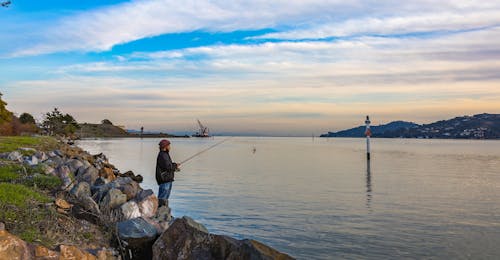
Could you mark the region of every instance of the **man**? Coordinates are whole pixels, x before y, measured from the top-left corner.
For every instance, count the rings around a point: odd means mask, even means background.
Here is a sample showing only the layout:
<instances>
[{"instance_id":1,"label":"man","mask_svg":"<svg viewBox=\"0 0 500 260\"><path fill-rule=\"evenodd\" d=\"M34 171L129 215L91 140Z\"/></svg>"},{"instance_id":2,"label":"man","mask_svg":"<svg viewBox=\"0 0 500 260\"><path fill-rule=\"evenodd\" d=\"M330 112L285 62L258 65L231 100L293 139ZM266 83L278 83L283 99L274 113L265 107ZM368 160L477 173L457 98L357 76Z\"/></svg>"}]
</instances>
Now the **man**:
<instances>
[{"instance_id":1,"label":"man","mask_svg":"<svg viewBox=\"0 0 500 260\"><path fill-rule=\"evenodd\" d=\"M170 148L170 141L165 139L160 141L159 146L160 151L157 157L156 172L156 179L159 186L159 191L158 196L159 202L159 206L168 205L168 200L172 187L172 183L174 180L174 175L175 171L179 170L180 164L172 162L169 154Z\"/></svg>"}]
</instances>

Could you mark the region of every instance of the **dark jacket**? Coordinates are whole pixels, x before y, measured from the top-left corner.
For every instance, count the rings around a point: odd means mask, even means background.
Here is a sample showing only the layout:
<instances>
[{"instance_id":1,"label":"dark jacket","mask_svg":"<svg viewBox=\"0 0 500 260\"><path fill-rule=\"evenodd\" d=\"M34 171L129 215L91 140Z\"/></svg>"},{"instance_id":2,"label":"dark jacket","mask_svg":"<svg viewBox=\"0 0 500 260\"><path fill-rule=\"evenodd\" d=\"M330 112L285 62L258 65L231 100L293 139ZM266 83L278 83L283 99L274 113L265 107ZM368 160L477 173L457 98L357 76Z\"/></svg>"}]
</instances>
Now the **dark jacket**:
<instances>
[{"instance_id":1,"label":"dark jacket","mask_svg":"<svg viewBox=\"0 0 500 260\"><path fill-rule=\"evenodd\" d=\"M177 168L177 164L172 162L172 161L168 152L169 151L160 151L157 158L156 169L156 178L157 182L159 185L167 182L171 182L174 181L174 175L175 171Z\"/></svg>"}]
</instances>

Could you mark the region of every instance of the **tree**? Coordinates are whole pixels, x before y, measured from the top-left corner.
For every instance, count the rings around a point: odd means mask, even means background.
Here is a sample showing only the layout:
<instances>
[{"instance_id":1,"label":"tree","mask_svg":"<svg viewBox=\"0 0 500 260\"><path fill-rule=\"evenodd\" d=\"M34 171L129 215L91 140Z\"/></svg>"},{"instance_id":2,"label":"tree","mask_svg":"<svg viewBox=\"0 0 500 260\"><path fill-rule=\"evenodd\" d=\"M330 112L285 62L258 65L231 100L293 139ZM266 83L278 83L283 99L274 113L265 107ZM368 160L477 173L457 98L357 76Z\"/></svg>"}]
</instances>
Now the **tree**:
<instances>
[{"instance_id":1,"label":"tree","mask_svg":"<svg viewBox=\"0 0 500 260\"><path fill-rule=\"evenodd\" d=\"M111 121L107 119L105 119L101 121L101 124L112 125L113 125Z\"/></svg>"},{"instance_id":2,"label":"tree","mask_svg":"<svg viewBox=\"0 0 500 260\"><path fill-rule=\"evenodd\" d=\"M36 124L34 117L30 114L28 113L24 113L20 115L19 119L22 124Z\"/></svg>"},{"instance_id":3,"label":"tree","mask_svg":"<svg viewBox=\"0 0 500 260\"><path fill-rule=\"evenodd\" d=\"M74 118L70 115L61 113L57 108L53 108L55 109L51 112L46 113L44 121L42 122L42 126L48 134L53 135L68 135L72 134L79 128L78 124Z\"/></svg>"},{"instance_id":4,"label":"tree","mask_svg":"<svg viewBox=\"0 0 500 260\"><path fill-rule=\"evenodd\" d=\"M3 94L1 92L0 94L0 124L11 121L13 115L12 112L8 111L6 107L7 103L1 99L1 98Z\"/></svg>"}]
</instances>

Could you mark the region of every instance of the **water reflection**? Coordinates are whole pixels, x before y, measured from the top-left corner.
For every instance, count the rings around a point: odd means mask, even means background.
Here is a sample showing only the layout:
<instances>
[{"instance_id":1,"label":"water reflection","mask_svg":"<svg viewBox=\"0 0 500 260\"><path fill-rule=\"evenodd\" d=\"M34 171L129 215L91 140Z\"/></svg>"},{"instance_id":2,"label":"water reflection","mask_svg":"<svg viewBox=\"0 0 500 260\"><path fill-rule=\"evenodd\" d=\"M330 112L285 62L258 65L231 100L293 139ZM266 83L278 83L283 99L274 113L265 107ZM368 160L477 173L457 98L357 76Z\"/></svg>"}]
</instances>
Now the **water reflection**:
<instances>
[{"instance_id":1,"label":"water reflection","mask_svg":"<svg viewBox=\"0 0 500 260\"><path fill-rule=\"evenodd\" d=\"M366 175L366 208L371 209L372 194L372 190L371 173L371 164L370 160L367 160Z\"/></svg>"}]
</instances>

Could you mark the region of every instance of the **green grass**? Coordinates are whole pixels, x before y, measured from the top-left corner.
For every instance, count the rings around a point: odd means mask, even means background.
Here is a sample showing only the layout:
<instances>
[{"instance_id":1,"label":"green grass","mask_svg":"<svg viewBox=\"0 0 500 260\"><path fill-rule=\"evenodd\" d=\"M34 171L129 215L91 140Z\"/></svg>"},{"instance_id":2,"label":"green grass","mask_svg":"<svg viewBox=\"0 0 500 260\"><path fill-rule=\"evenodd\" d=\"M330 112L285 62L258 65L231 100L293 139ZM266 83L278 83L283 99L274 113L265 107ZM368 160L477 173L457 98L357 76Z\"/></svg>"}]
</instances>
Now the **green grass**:
<instances>
[{"instance_id":1,"label":"green grass","mask_svg":"<svg viewBox=\"0 0 500 260\"><path fill-rule=\"evenodd\" d=\"M20 174L18 172L20 168L19 166L15 165L8 165L4 166L0 166L0 182L11 182L20 178Z\"/></svg>"},{"instance_id":2,"label":"green grass","mask_svg":"<svg viewBox=\"0 0 500 260\"><path fill-rule=\"evenodd\" d=\"M29 188L24 185L18 184L4 183L0 183L0 204L11 205L24 208L27 207L28 203L31 201L42 203L50 202L52 200L44 195Z\"/></svg>"},{"instance_id":3,"label":"green grass","mask_svg":"<svg viewBox=\"0 0 500 260\"><path fill-rule=\"evenodd\" d=\"M48 190L52 190L62 185L62 181L58 177L54 176L50 176L42 175L36 174L38 175L33 176L33 178L27 179L23 181L23 184L29 186L34 186L38 188Z\"/></svg>"},{"instance_id":4,"label":"green grass","mask_svg":"<svg viewBox=\"0 0 500 260\"><path fill-rule=\"evenodd\" d=\"M39 150L48 150L55 149L59 146L57 140L51 137L39 137L17 136L10 136L6 137L0 137L0 152L9 152L14 151L22 147L29 148L33 148ZM23 151L23 155L30 155L34 152L27 151Z\"/></svg>"}]
</instances>

